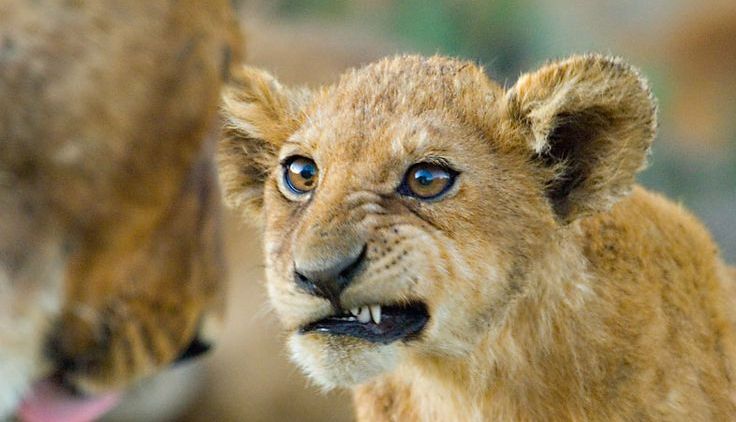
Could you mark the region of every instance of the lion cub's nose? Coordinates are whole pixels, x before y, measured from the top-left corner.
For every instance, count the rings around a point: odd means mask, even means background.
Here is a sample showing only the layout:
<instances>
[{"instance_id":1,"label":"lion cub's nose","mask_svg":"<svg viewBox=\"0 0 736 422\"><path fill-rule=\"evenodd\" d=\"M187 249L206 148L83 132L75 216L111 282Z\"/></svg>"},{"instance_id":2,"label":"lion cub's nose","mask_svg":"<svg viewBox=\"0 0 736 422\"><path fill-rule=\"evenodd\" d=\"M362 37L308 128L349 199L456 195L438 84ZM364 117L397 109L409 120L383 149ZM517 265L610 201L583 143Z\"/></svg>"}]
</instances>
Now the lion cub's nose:
<instances>
[{"instance_id":1,"label":"lion cub's nose","mask_svg":"<svg viewBox=\"0 0 736 422\"><path fill-rule=\"evenodd\" d=\"M325 298L331 301L334 305L338 305L341 292L349 285L362 268L362 264L365 259L366 251L366 245L356 254L345 256L330 265L322 267L308 267L295 262L295 282L301 289L311 294Z\"/></svg>"}]
</instances>

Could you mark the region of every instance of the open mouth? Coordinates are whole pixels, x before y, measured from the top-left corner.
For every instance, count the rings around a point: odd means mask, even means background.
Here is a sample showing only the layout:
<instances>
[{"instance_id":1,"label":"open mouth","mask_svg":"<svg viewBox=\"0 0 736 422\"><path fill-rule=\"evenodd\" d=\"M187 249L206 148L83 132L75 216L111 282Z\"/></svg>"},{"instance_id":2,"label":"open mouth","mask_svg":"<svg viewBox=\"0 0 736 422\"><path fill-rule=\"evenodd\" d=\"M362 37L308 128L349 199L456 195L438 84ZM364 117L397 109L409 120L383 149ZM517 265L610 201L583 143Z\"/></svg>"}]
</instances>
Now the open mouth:
<instances>
[{"instance_id":1,"label":"open mouth","mask_svg":"<svg viewBox=\"0 0 736 422\"><path fill-rule=\"evenodd\" d=\"M308 324L300 329L300 333L316 332L336 335L349 336L365 340L374 343L389 344L398 340L408 340L417 336L429 320L429 315L425 304L418 302L402 305L390 305L386 306L378 305L363 306L346 311L338 315L333 315Z\"/></svg>"}]
</instances>

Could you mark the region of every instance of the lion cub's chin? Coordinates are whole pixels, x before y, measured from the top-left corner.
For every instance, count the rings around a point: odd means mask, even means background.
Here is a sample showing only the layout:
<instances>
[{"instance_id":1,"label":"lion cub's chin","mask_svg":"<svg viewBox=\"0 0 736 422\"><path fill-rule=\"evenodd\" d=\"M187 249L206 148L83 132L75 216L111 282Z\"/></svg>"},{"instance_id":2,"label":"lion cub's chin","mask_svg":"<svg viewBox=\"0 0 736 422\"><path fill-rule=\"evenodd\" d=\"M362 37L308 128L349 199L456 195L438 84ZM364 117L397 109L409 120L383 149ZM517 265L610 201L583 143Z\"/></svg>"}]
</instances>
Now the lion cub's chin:
<instances>
[{"instance_id":1,"label":"lion cub's chin","mask_svg":"<svg viewBox=\"0 0 736 422\"><path fill-rule=\"evenodd\" d=\"M326 334L310 333L305 334L293 333L288 340L292 360L304 370L309 376L313 380L326 390L338 387L350 387L364 382L382 373L389 372L395 367L401 352L400 341L388 345L374 344L346 336L335 336Z\"/></svg>"}]
</instances>

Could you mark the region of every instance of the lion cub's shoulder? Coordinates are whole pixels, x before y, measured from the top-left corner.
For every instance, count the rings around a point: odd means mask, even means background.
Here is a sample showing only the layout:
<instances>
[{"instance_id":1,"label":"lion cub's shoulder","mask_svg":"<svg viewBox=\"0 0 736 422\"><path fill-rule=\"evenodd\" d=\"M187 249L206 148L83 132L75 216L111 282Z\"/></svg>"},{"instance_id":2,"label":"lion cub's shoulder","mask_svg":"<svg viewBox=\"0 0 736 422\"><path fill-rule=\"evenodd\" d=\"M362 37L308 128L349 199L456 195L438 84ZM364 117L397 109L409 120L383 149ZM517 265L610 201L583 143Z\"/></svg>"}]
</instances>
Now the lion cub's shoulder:
<instances>
[{"instance_id":1,"label":"lion cub's shoulder","mask_svg":"<svg viewBox=\"0 0 736 422\"><path fill-rule=\"evenodd\" d=\"M664 272L674 275L691 267L703 264L711 265L717 257L718 249L704 226L686 209L658 194L636 186L630 195L613 206L610 212L595 215L580 221L583 234L584 250L593 267L617 272L628 269L627 264L634 265L643 272L653 271Z\"/></svg>"}]
</instances>

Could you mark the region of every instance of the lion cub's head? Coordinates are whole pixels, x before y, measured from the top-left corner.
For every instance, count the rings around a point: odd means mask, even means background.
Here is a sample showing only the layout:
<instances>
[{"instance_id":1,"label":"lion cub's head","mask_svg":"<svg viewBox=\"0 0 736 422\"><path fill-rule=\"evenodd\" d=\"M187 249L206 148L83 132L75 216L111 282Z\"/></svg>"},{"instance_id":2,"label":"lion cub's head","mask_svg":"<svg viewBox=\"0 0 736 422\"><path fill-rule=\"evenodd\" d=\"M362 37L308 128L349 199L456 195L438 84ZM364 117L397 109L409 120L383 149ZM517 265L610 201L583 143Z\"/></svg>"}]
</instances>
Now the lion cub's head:
<instances>
[{"instance_id":1,"label":"lion cub's head","mask_svg":"<svg viewBox=\"0 0 736 422\"><path fill-rule=\"evenodd\" d=\"M324 386L357 384L413 356L460 356L479 343L520 295L531 294L524 275L565 230L580 217L606 208L631 188L635 172L642 167L654 133L654 104L646 84L632 68L616 59L597 56L573 57L525 75L509 90L502 89L472 63L437 57L402 56L386 59L345 74L337 84L314 91L286 89L265 72L245 67L225 96L226 136L220 145L219 156L227 203L264 224L268 287L274 306L291 335L289 343L296 361Z\"/></svg>"}]
</instances>

